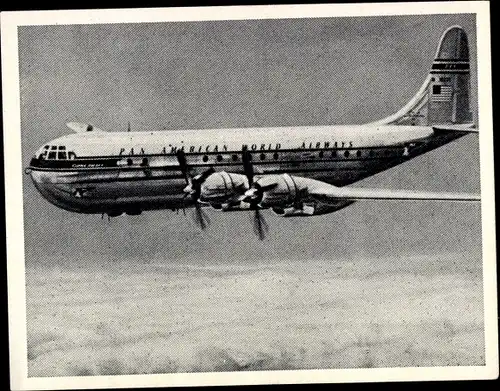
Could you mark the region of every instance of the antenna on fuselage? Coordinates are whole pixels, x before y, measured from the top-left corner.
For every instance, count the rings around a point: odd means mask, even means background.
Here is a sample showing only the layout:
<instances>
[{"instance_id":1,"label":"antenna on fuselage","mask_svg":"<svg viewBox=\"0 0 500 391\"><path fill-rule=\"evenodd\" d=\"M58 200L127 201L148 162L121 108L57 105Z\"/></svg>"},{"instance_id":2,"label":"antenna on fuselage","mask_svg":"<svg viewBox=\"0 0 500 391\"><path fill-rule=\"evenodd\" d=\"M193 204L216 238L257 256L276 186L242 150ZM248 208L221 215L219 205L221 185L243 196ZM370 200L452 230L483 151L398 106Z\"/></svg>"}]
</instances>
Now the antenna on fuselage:
<instances>
[{"instance_id":1,"label":"antenna on fuselage","mask_svg":"<svg viewBox=\"0 0 500 391\"><path fill-rule=\"evenodd\" d=\"M127 131L130 132L131 130L131 125L129 120L128 122L128 126Z\"/></svg>"}]
</instances>

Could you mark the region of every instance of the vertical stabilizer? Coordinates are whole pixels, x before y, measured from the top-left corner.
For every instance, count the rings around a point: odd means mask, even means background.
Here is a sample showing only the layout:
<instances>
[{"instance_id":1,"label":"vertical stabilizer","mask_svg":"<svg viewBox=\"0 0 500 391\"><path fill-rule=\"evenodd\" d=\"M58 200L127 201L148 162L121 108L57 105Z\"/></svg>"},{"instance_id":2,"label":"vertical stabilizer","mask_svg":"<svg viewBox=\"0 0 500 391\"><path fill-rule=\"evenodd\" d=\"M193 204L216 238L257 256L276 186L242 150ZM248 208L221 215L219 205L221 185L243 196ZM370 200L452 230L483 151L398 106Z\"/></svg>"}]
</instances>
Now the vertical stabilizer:
<instances>
[{"instance_id":1,"label":"vertical stabilizer","mask_svg":"<svg viewBox=\"0 0 500 391\"><path fill-rule=\"evenodd\" d=\"M452 26L444 32L439 43L431 69L421 88L413 98L398 112L382 120L369 124L374 125L392 124L397 125L428 125L451 124L467 124L472 123L472 113L470 109L470 68L468 42L467 36L463 28L459 26Z\"/></svg>"}]
</instances>

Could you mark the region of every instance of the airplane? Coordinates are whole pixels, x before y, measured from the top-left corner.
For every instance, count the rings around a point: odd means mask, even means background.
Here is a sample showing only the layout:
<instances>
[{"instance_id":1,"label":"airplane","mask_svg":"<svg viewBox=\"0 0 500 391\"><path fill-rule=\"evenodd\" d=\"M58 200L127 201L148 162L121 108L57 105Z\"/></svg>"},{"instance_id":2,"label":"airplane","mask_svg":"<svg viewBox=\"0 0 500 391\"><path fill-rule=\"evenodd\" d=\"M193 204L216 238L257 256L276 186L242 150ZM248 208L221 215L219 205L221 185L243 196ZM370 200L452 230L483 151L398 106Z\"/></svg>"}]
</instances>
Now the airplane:
<instances>
[{"instance_id":1,"label":"airplane","mask_svg":"<svg viewBox=\"0 0 500 391\"><path fill-rule=\"evenodd\" d=\"M470 92L470 72L468 38L462 26L451 26L442 35L430 70L422 86L411 100L396 113L378 121L362 125L341 125L160 131L131 131L129 122L127 132L106 132L90 124L71 122L66 125L75 132L55 139L40 147L26 169L38 191L52 204L69 211L115 217L123 214L136 215L148 210L195 208L195 219L202 229L206 227L208 218L201 208L206 205L220 211L254 211L254 232L263 240L268 227L260 211L267 209L282 217L305 217L332 213L362 200L480 201L480 196L475 194L382 189L355 188L348 185L405 162L468 134L477 133L469 106Z\"/></svg>"}]
</instances>

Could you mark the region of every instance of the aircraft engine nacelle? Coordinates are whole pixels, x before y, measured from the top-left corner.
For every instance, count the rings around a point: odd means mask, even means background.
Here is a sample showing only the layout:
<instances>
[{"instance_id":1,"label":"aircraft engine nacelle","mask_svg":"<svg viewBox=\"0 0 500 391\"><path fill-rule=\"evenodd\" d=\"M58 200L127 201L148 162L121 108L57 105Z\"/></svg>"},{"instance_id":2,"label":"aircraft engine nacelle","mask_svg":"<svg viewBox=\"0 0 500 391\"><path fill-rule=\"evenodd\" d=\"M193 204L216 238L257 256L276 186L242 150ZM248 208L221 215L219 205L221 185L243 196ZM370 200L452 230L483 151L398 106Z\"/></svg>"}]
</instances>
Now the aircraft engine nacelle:
<instances>
[{"instance_id":1,"label":"aircraft engine nacelle","mask_svg":"<svg viewBox=\"0 0 500 391\"><path fill-rule=\"evenodd\" d=\"M199 202L211 205L215 209L220 210L224 210L233 205L239 204L238 197L242 195L248 188L248 180L245 175L230 173L224 171L216 172L207 177L207 179L201 184Z\"/></svg>"},{"instance_id":2,"label":"aircraft engine nacelle","mask_svg":"<svg viewBox=\"0 0 500 391\"><path fill-rule=\"evenodd\" d=\"M282 208L289 207L308 200L308 189L315 185L315 181L307 178L297 177L286 174L280 175L267 175L259 178L256 184L257 189L260 189L261 197L259 204L262 208L271 208L275 207Z\"/></svg>"},{"instance_id":3,"label":"aircraft engine nacelle","mask_svg":"<svg viewBox=\"0 0 500 391\"><path fill-rule=\"evenodd\" d=\"M287 174L265 176L259 179L256 184L256 193L260 193L260 197L259 206L263 208L271 208L274 213L281 217L306 216L314 216L331 213L341 209L355 202L351 200L330 200L328 204L319 201L309 195L309 192L317 187L324 185L320 182L312 179L292 176Z\"/></svg>"},{"instance_id":4,"label":"aircraft engine nacelle","mask_svg":"<svg viewBox=\"0 0 500 391\"><path fill-rule=\"evenodd\" d=\"M307 191L307 184L302 182L302 177L299 181L295 178L287 174L281 175L267 175L259 178L254 186L260 195L259 205L263 208L271 208L275 207L282 208L290 207L302 199Z\"/></svg>"}]
</instances>

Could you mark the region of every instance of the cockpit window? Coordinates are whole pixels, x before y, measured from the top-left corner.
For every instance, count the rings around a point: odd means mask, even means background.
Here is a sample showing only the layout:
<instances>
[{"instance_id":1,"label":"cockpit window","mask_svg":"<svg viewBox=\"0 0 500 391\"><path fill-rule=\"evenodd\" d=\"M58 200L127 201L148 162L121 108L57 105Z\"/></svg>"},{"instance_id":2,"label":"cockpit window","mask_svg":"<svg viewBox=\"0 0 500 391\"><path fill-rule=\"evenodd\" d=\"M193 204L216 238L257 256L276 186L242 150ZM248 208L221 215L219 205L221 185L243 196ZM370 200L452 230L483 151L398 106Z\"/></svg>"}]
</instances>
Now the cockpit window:
<instances>
[{"instance_id":1,"label":"cockpit window","mask_svg":"<svg viewBox=\"0 0 500 391\"><path fill-rule=\"evenodd\" d=\"M53 146L45 145L43 149L39 156L39 159L58 160L75 159L76 157L75 153L71 151L67 152L66 146Z\"/></svg>"},{"instance_id":2,"label":"cockpit window","mask_svg":"<svg viewBox=\"0 0 500 391\"><path fill-rule=\"evenodd\" d=\"M40 153L39 158L40 159L45 159L47 158L47 154L49 149L49 147L50 146L46 145L43 147L43 151Z\"/></svg>"},{"instance_id":3,"label":"cockpit window","mask_svg":"<svg viewBox=\"0 0 500 391\"><path fill-rule=\"evenodd\" d=\"M63 160L67 159L66 150L65 152L66 148L65 146L58 146L58 152L57 159L59 160Z\"/></svg>"}]
</instances>

